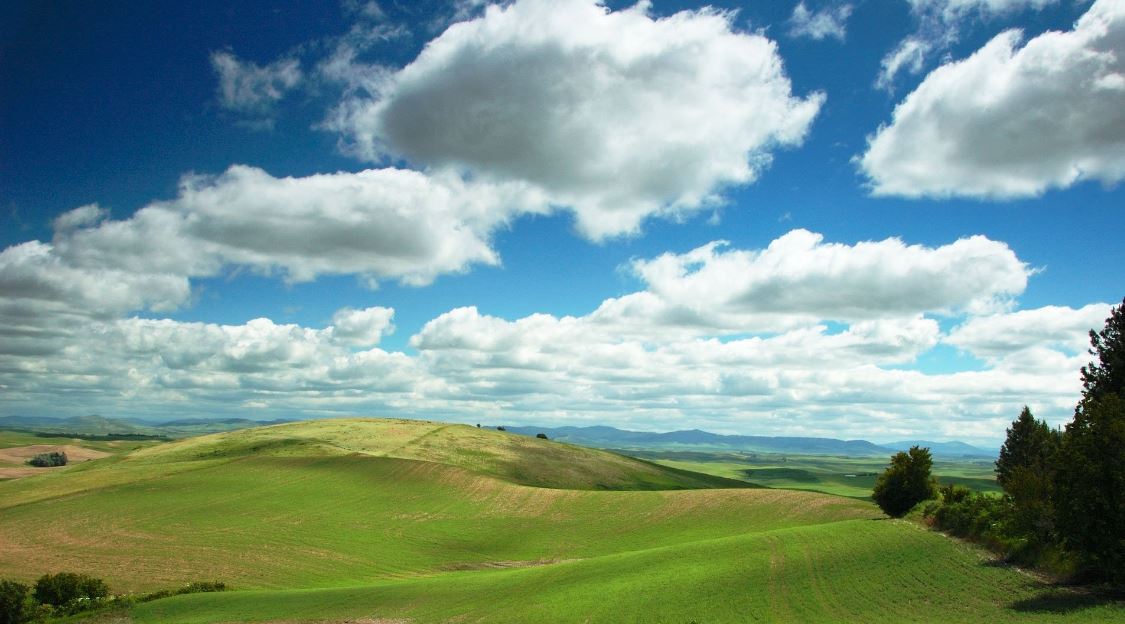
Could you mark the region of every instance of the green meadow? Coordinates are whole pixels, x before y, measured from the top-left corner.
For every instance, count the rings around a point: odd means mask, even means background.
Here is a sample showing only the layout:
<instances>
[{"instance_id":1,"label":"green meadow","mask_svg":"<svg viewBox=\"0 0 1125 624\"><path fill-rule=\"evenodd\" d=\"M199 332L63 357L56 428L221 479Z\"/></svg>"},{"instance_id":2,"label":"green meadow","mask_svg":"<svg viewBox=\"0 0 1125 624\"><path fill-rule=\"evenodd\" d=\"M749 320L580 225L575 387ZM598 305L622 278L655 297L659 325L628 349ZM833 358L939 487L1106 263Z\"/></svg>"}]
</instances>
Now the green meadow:
<instances>
[{"instance_id":1,"label":"green meadow","mask_svg":"<svg viewBox=\"0 0 1125 624\"><path fill-rule=\"evenodd\" d=\"M104 578L116 593L145 592L202 580L222 580L232 591L165 598L97 617L116 622L785 622L1080 622L1125 620L1122 604L1055 587L994 561L983 552L908 521L889 520L868 500L815 492L754 487L721 471L708 475L606 452L460 425L393 420L348 420L294 423L159 444L0 484L0 577L30 581L43 573L69 570Z\"/></svg>"},{"instance_id":2,"label":"green meadow","mask_svg":"<svg viewBox=\"0 0 1125 624\"><path fill-rule=\"evenodd\" d=\"M887 458L852 457L759 453L648 451L633 451L636 455L666 466L738 480L765 487L813 491L857 498L869 498L877 476L887 467ZM940 458L934 461L933 473L941 483L961 485L982 492L1002 492L993 475L994 466L991 460L973 458L957 459Z\"/></svg>"}]
</instances>

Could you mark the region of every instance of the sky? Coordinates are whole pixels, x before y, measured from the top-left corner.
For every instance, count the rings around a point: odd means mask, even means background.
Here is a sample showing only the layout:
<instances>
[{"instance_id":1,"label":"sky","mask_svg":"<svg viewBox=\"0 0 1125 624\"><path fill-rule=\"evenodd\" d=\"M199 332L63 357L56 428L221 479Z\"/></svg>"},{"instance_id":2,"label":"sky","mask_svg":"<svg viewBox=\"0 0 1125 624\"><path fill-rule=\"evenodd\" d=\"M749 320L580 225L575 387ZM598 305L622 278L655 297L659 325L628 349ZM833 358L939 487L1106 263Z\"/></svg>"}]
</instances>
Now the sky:
<instances>
[{"instance_id":1,"label":"sky","mask_svg":"<svg viewBox=\"0 0 1125 624\"><path fill-rule=\"evenodd\" d=\"M1055 427L1068 421L1079 396L1089 338L1125 293L1125 0L943 0L678 3L569 0L293 1L274 3L3 3L0 16L0 415L98 415L159 420L200 417L298 418L395 416L484 424L603 425L658 431L698 428L720 433L962 441L997 446L1024 404Z\"/></svg>"}]
</instances>

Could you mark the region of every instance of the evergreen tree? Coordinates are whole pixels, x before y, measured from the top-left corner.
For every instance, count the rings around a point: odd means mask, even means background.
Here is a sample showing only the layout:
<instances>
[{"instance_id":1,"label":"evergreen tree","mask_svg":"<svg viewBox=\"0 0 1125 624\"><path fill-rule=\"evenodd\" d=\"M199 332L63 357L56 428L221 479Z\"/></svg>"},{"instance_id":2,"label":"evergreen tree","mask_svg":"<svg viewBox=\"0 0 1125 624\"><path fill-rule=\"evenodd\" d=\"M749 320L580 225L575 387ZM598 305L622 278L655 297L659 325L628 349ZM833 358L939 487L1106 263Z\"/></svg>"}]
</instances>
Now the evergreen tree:
<instances>
[{"instance_id":1,"label":"evergreen tree","mask_svg":"<svg viewBox=\"0 0 1125 624\"><path fill-rule=\"evenodd\" d=\"M995 463L995 470L998 483L1010 494L1009 485L1014 472L1019 469L1030 469L1040 473L1047 472L1058 443L1056 435L1045 422L1036 420L1026 405L1017 419L1007 431L1006 441L1001 447L998 459Z\"/></svg>"},{"instance_id":2,"label":"evergreen tree","mask_svg":"<svg viewBox=\"0 0 1125 624\"><path fill-rule=\"evenodd\" d=\"M1113 392L1095 400L1087 400L1072 422L1067 426L1060 452L1055 482L1055 507L1059 531L1067 547L1080 556L1087 565L1119 583L1125 583L1125 402Z\"/></svg>"},{"instance_id":3,"label":"evergreen tree","mask_svg":"<svg viewBox=\"0 0 1125 624\"><path fill-rule=\"evenodd\" d=\"M929 449L913 446L906 452L900 452L894 455L886 471L878 477L873 492L873 499L886 514L892 517L901 517L918 503L936 496L936 484L931 475L932 459Z\"/></svg>"},{"instance_id":4,"label":"evergreen tree","mask_svg":"<svg viewBox=\"0 0 1125 624\"><path fill-rule=\"evenodd\" d=\"M1054 470L1054 458L1059 446L1059 435L1050 429L1046 422L1036 420L1026 405L1017 419L1007 431L1007 438L1000 451L996 466L997 479L1012 503L1012 512L1013 529L1019 534L1032 537L1041 544L1051 540L1054 527L1054 517L1052 501L1052 482Z\"/></svg>"},{"instance_id":5,"label":"evergreen tree","mask_svg":"<svg viewBox=\"0 0 1125 624\"><path fill-rule=\"evenodd\" d=\"M1091 568L1120 583L1125 583L1125 302L1113 309L1102 332L1090 331L1091 353L1098 359L1082 369L1083 397L1076 407L1074 420L1067 425L1057 459L1054 483L1056 512L1059 532L1066 546L1080 556Z\"/></svg>"},{"instance_id":6,"label":"evergreen tree","mask_svg":"<svg viewBox=\"0 0 1125 624\"><path fill-rule=\"evenodd\" d=\"M1081 369L1083 384L1083 402L1099 399L1106 394L1113 393L1125 398L1125 298L1122 304L1113 309L1102 331L1096 333L1092 329L1089 333L1092 347L1088 352L1097 357L1097 362L1092 362Z\"/></svg>"}]
</instances>

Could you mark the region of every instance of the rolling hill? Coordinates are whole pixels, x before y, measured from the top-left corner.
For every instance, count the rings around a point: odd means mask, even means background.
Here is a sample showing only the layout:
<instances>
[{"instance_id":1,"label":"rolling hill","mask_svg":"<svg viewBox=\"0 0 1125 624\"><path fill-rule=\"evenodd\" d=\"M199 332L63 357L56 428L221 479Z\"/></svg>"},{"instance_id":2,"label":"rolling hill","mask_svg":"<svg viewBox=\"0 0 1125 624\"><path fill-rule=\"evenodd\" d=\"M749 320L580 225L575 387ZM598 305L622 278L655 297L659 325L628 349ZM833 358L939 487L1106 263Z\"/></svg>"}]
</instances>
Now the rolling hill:
<instances>
[{"instance_id":1,"label":"rolling hill","mask_svg":"<svg viewBox=\"0 0 1125 624\"><path fill-rule=\"evenodd\" d=\"M466 426L396 420L336 420L285 424L164 443L39 476L0 483L0 576L28 580L46 572L73 570L105 578L117 593L175 587L192 580L222 579L237 591L174 597L136 606L127 616L134 622L344 621L475 622L1016 621L1125 621L1121 605L1056 595L1028 577L983 558L979 552L907 522L887 520L868 502L809 492L713 487L729 483L596 450Z\"/></svg>"}]
</instances>

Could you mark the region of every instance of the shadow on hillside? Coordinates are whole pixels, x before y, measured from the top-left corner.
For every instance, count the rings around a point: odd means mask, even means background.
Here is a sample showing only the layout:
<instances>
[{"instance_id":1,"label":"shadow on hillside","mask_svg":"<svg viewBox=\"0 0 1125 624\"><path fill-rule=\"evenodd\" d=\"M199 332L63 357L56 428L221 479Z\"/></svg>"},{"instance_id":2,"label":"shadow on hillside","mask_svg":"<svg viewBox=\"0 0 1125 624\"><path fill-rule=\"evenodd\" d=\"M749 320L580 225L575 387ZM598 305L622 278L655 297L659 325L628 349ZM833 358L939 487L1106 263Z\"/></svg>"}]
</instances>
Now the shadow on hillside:
<instances>
[{"instance_id":1,"label":"shadow on hillside","mask_svg":"<svg viewBox=\"0 0 1125 624\"><path fill-rule=\"evenodd\" d=\"M1052 613L1063 614L1079 611L1090 608L1120 602L1109 596L1056 588L1049 588L1042 591L1035 596L1014 602L1008 606L1015 611L1029 613Z\"/></svg>"}]
</instances>

